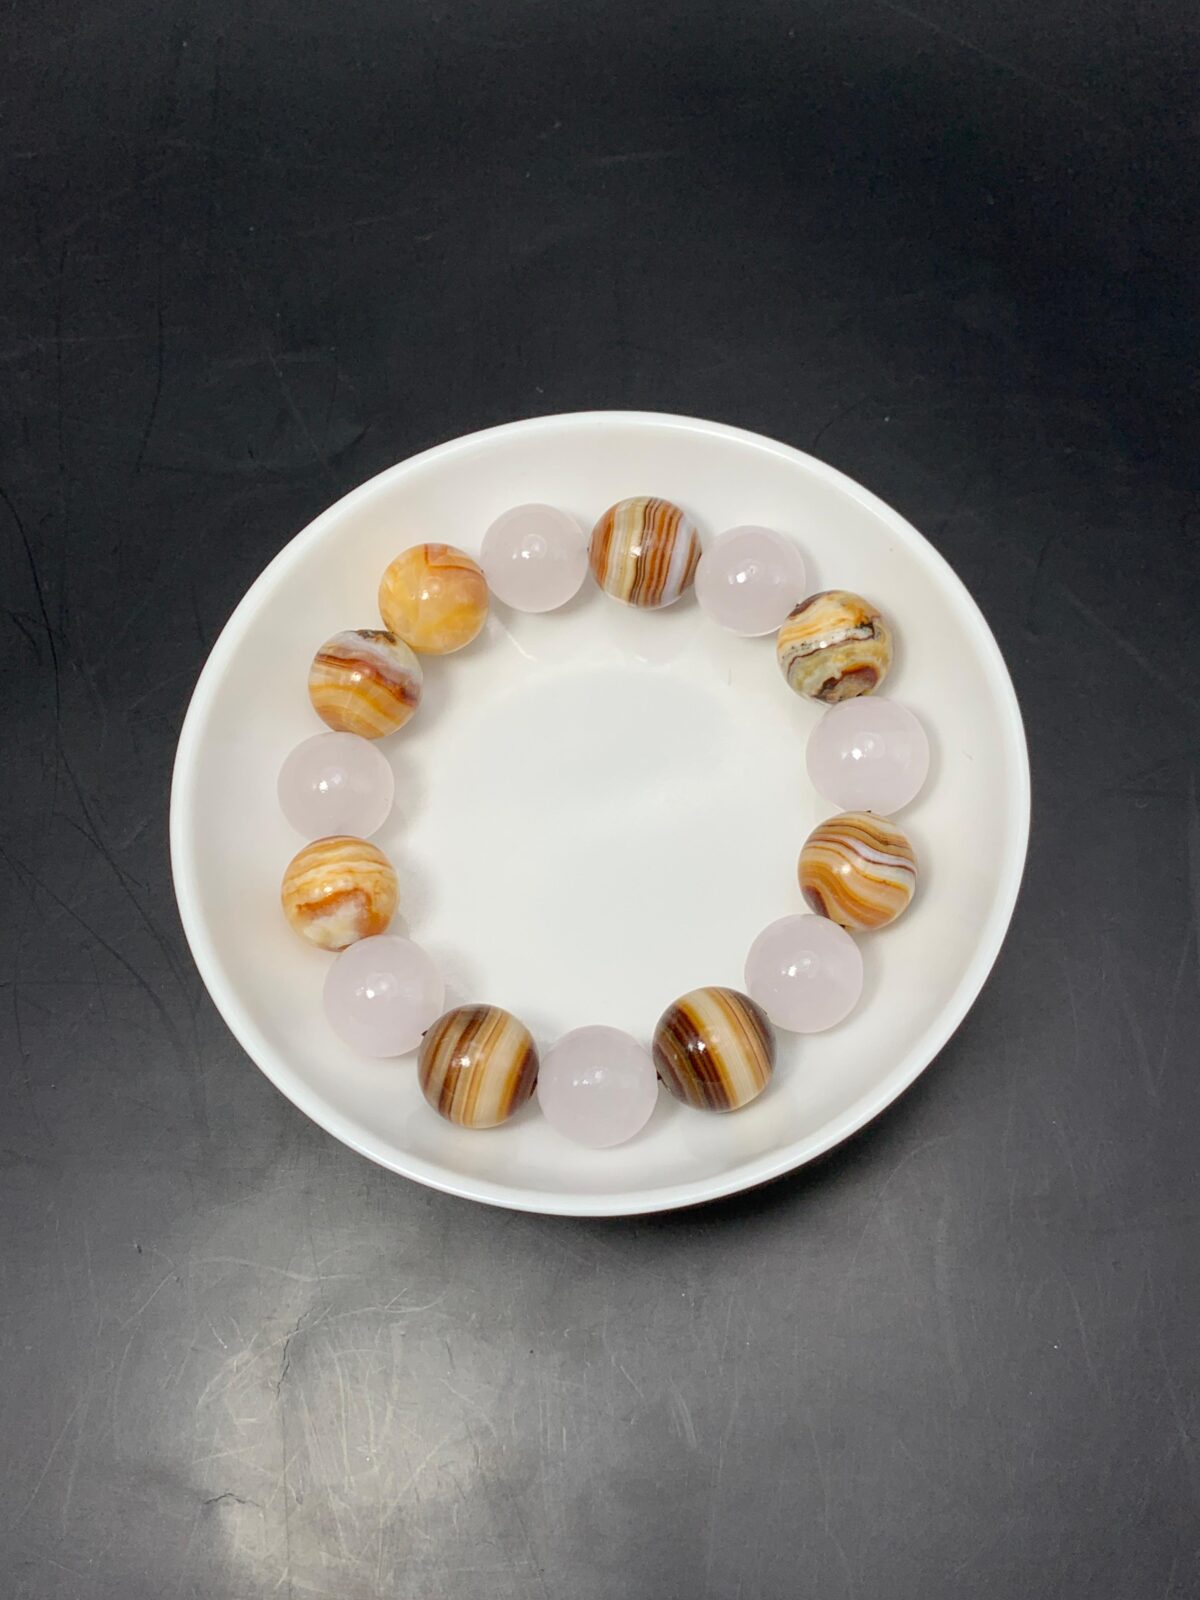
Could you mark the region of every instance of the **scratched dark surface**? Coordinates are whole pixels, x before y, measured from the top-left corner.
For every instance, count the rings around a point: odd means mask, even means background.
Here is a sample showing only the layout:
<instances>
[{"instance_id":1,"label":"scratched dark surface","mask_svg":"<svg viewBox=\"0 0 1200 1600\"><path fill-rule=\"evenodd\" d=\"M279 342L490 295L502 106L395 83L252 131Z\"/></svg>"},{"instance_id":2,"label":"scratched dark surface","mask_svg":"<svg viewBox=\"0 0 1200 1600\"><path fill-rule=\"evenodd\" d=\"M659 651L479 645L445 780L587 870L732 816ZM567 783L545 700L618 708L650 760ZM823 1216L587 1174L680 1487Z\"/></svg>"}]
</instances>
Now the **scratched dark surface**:
<instances>
[{"instance_id":1,"label":"scratched dark surface","mask_svg":"<svg viewBox=\"0 0 1200 1600\"><path fill-rule=\"evenodd\" d=\"M0 788L0 1590L14 1600L613 1597L1186 1597L1197 1593L1197 1129L1200 1116L1200 517L1195 468L1194 25L1188 5L849 0L788 4L413 4L48 0L6 12L0 203L0 668L5 780ZM590 406L639 406L725 418L814 450L897 505L945 552L981 601L1010 663L1027 721L1036 786L1027 886L987 991L937 1063L891 1113L814 1170L696 1214L603 1225L499 1214L426 1192L373 1168L304 1121L241 1055L198 984L173 908L165 813L174 742L198 667L237 598L272 553L336 495L412 450L501 419Z\"/></svg>"}]
</instances>

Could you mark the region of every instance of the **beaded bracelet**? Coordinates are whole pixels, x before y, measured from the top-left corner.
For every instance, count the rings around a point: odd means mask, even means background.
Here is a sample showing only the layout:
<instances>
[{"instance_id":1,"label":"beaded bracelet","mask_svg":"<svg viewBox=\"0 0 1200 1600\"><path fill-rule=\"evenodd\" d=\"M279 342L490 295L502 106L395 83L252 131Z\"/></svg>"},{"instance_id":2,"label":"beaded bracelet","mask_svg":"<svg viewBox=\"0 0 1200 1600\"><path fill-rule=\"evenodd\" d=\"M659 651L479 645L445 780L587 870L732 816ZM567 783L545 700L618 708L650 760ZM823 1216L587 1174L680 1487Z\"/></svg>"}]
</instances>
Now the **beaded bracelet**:
<instances>
[{"instance_id":1,"label":"beaded bracelet","mask_svg":"<svg viewBox=\"0 0 1200 1600\"><path fill-rule=\"evenodd\" d=\"M862 957L851 935L883 927L907 909L916 885L915 852L889 815L914 798L928 775L929 744L918 718L897 703L873 696L892 666L892 634L874 605L846 590L805 594L804 560L793 542L767 527L741 526L719 535L702 554L696 527L679 507L663 499L637 496L605 511L586 544L577 522L554 507L527 504L503 513L483 537L480 562L443 543L405 549L385 570L378 594L384 628L340 631L316 651L307 682L312 706L333 732L312 737L290 752L279 774L279 800L289 822L310 839L283 873L282 905L289 924L312 945L338 953L324 984L325 1013L336 1036L362 1054L384 1058L418 1051L419 1083L430 1106L452 1123L477 1130L505 1123L536 1092L546 1120L567 1137L594 1148L620 1144L641 1130L655 1107L659 1082L688 1106L733 1111L755 1100L770 1081L776 1056L772 1026L806 1034L832 1027L852 1011L863 988ZM578 593L589 568L603 592L633 607L671 606L693 585L700 605L716 622L745 637L777 632L776 658L792 690L831 707L808 739L807 767L815 789L842 809L810 832L798 859L799 885L813 914L784 916L760 933L746 957L745 992L725 987L701 987L672 1002L657 1023L650 1052L626 1032L603 1026L575 1028L540 1056L528 1028L500 1007L473 1003L445 1011L443 982L430 957L410 939L387 933L398 899L395 868L367 836L383 825L393 805L393 772L374 742L402 728L419 708L424 673L418 656L446 655L471 643L485 626L491 594L518 611L543 612L561 607Z\"/></svg>"}]
</instances>

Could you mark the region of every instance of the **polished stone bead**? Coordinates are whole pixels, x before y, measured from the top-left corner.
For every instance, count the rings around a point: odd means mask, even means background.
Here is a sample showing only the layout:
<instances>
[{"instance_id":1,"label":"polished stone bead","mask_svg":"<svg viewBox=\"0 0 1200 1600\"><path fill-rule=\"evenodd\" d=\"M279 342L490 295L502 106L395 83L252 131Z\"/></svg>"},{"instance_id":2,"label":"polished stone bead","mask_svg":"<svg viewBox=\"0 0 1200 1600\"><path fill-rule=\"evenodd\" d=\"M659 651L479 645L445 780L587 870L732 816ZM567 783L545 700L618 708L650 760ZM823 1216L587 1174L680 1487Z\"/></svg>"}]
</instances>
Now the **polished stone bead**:
<instances>
[{"instance_id":1,"label":"polished stone bead","mask_svg":"<svg viewBox=\"0 0 1200 1600\"><path fill-rule=\"evenodd\" d=\"M412 1052L441 1011L444 998L443 981L433 961L423 949L405 937L387 934L360 940L343 951L331 965L324 984L323 999L327 1018L336 1035L354 1050L371 1057L394 1057Z\"/></svg>"},{"instance_id":2,"label":"polished stone bead","mask_svg":"<svg viewBox=\"0 0 1200 1600\"><path fill-rule=\"evenodd\" d=\"M814 915L790 915L771 923L753 942L745 965L746 991L776 1026L796 1033L814 1033L831 1027L844 1019L858 1002L863 984L863 961L858 947L847 932L826 918Z\"/></svg>"},{"instance_id":3,"label":"polished stone bead","mask_svg":"<svg viewBox=\"0 0 1200 1600\"><path fill-rule=\"evenodd\" d=\"M844 590L829 590L809 596L792 611L778 632L776 658L788 684L796 693L831 704L876 691L891 668L893 653L890 631L877 609L861 596Z\"/></svg>"},{"instance_id":4,"label":"polished stone bead","mask_svg":"<svg viewBox=\"0 0 1200 1600\"><path fill-rule=\"evenodd\" d=\"M550 506L530 503L506 511L490 525L482 541L480 562L493 595L517 611L539 613L557 609L575 597L587 574L587 549L579 524L566 513Z\"/></svg>"},{"instance_id":5,"label":"polished stone bead","mask_svg":"<svg viewBox=\"0 0 1200 1600\"><path fill-rule=\"evenodd\" d=\"M749 525L733 528L717 536L706 547L696 570L695 587L698 604L720 625L741 636L757 636L776 631L805 595L805 562L792 540L769 528Z\"/></svg>"},{"instance_id":6,"label":"polished stone bead","mask_svg":"<svg viewBox=\"0 0 1200 1600\"><path fill-rule=\"evenodd\" d=\"M280 770L277 785L278 801L287 820L300 833L310 839L342 834L366 838L378 830L391 814L394 791L394 778L391 766L376 746L361 737L347 733L319 734L302 742L289 753Z\"/></svg>"},{"instance_id":7,"label":"polished stone bead","mask_svg":"<svg viewBox=\"0 0 1200 1600\"><path fill-rule=\"evenodd\" d=\"M705 987L690 992L669 1006L659 1021L653 1039L653 1055L660 1078L671 1093L691 1106L718 1111L733 1111L747 1104L765 1090L773 1070L776 1044L767 1017L751 998L727 987Z\"/></svg>"},{"instance_id":8,"label":"polished stone bead","mask_svg":"<svg viewBox=\"0 0 1200 1600\"><path fill-rule=\"evenodd\" d=\"M643 496L622 500L608 509L594 526L589 547L589 560L595 580L608 595L640 608L661 608L676 602L691 585L702 550L695 526L679 507L663 499Z\"/></svg>"},{"instance_id":9,"label":"polished stone bead","mask_svg":"<svg viewBox=\"0 0 1200 1600\"><path fill-rule=\"evenodd\" d=\"M813 785L826 799L846 810L892 814L906 805L920 792L928 773L930 757L929 742L923 726L912 712L893 701L875 696L862 696L831 707L809 735L806 766Z\"/></svg>"},{"instance_id":10,"label":"polished stone bead","mask_svg":"<svg viewBox=\"0 0 1200 1600\"><path fill-rule=\"evenodd\" d=\"M797 874L804 897L814 911L853 933L883 927L896 919L910 904L918 878L915 853L905 834L887 818L864 812L846 812L828 819L812 831L801 850Z\"/></svg>"},{"instance_id":11,"label":"polished stone bead","mask_svg":"<svg viewBox=\"0 0 1200 1600\"><path fill-rule=\"evenodd\" d=\"M339 836L317 839L297 853L285 871L281 891L283 910L295 932L319 948L337 951L361 939L385 932L395 912L398 896L396 874L386 855L370 842L357 837Z\"/></svg>"},{"instance_id":12,"label":"polished stone bead","mask_svg":"<svg viewBox=\"0 0 1200 1600\"><path fill-rule=\"evenodd\" d=\"M462 551L444 544L428 543L405 550L388 566L379 586L379 609L387 627L416 652L439 655L460 650L474 639L485 625L489 603L487 584L480 566Z\"/></svg>"},{"instance_id":13,"label":"polished stone bead","mask_svg":"<svg viewBox=\"0 0 1200 1600\"><path fill-rule=\"evenodd\" d=\"M623 1143L639 1132L653 1112L658 1092L657 1075L650 1055L631 1035L607 1026L585 1026L563 1035L545 1054L538 1077L537 1094L543 1115L558 1132L582 1145L601 1149Z\"/></svg>"},{"instance_id":14,"label":"polished stone bead","mask_svg":"<svg viewBox=\"0 0 1200 1600\"><path fill-rule=\"evenodd\" d=\"M532 1095L538 1072L538 1055L530 1032L515 1016L496 1006L468 1005L452 1009L435 1022L424 1037L418 1062L419 1080L427 1102L445 1119L466 1128L483 1129L494 1127L509 1119Z\"/></svg>"}]
</instances>

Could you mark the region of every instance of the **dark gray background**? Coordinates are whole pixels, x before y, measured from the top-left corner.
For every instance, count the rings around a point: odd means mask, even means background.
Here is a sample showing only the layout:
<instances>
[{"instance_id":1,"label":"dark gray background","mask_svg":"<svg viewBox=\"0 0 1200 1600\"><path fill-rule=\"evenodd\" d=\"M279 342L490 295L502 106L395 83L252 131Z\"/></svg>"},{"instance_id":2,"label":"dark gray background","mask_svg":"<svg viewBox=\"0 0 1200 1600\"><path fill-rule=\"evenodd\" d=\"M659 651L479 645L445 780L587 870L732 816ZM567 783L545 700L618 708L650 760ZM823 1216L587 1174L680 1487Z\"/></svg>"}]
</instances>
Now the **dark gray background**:
<instances>
[{"instance_id":1,"label":"dark gray background","mask_svg":"<svg viewBox=\"0 0 1200 1600\"><path fill-rule=\"evenodd\" d=\"M1200 505L1195 492L1194 7L1074 0L869 0L387 4L369 0L44 0L6 11L1 175L0 662L4 735L0 815L0 1475L0 1591L16 1600L459 1597L1155 1597L1198 1595L1196 1385L1197 1115L1200 1110ZM195 676L226 615L266 559L336 495L409 452L475 427L528 414L601 406L659 408L731 420L815 451L893 502L944 551L980 600L1010 663L1027 721L1036 782L1025 892L995 975L961 1031L904 1101L830 1159L769 1189L691 1214L602 1225L501 1214L428 1193L373 1168L306 1123L242 1057L198 984L175 915L165 846L173 745Z\"/></svg>"}]
</instances>

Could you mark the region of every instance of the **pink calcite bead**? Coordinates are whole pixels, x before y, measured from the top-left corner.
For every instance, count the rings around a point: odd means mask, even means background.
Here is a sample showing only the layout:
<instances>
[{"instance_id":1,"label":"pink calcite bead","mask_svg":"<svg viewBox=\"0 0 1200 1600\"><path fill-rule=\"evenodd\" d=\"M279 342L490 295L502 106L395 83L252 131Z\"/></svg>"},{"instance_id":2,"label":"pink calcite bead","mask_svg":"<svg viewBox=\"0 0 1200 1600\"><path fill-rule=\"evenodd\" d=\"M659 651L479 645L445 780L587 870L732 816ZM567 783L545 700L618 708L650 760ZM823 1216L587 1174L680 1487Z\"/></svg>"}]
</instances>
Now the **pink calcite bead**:
<instances>
[{"instance_id":1,"label":"pink calcite bead","mask_svg":"<svg viewBox=\"0 0 1200 1600\"><path fill-rule=\"evenodd\" d=\"M806 593L806 576L804 558L791 540L769 528L749 525L733 528L712 539L702 555L694 581L698 604L720 625L741 636L758 636L777 630Z\"/></svg>"},{"instance_id":2,"label":"pink calcite bead","mask_svg":"<svg viewBox=\"0 0 1200 1600\"><path fill-rule=\"evenodd\" d=\"M625 1142L641 1130L653 1112L657 1097L657 1075L650 1054L629 1034L607 1026L586 1026L563 1035L543 1057L536 1090L542 1112L555 1130L577 1143L595 1148L609 1147Z\"/></svg>"},{"instance_id":3,"label":"pink calcite bead","mask_svg":"<svg viewBox=\"0 0 1200 1600\"><path fill-rule=\"evenodd\" d=\"M922 788L929 770L930 753L927 735L914 713L893 701L875 696L860 696L831 707L810 734L807 749L807 765L810 778L818 792L842 810L890 815L908 804Z\"/></svg>"},{"instance_id":4,"label":"pink calcite bead","mask_svg":"<svg viewBox=\"0 0 1200 1600\"><path fill-rule=\"evenodd\" d=\"M863 986L863 962L858 946L847 932L826 918L813 915L790 915L771 923L755 940L746 959L745 977L747 993L760 1005L776 1026L797 1033L819 1032L841 1022L855 1007Z\"/></svg>"},{"instance_id":5,"label":"pink calcite bead","mask_svg":"<svg viewBox=\"0 0 1200 1600\"><path fill-rule=\"evenodd\" d=\"M355 734L338 732L316 735L293 748L280 769L277 790L280 806L289 823L301 834L310 839L346 834L366 839L383 825L392 810L395 777L387 760L373 743Z\"/></svg>"},{"instance_id":6,"label":"pink calcite bead","mask_svg":"<svg viewBox=\"0 0 1200 1600\"><path fill-rule=\"evenodd\" d=\"M483 537L480 561L490 588L501 601L518 611L539 613L565 605L579 591L588 570L587 548L580 526L568 514L550 506L533 504L517 506L496 518Z\"/></svg>"},{"instance_id":7,"label":"pink calcite bead","mask_svg":"<svg viewBox=\"0 0 1200 1600\"><path fill-rule=\"evenodd\" d=\"M333 1031L346 1044L363 1055L375 1057L401 1056L416 1049L425 1033L440 1014L444 999L443 981L431 958L418 945L399 935L386 934L358 941L336 958L326 977L323 996L326 1014Z\"/></svg>"}]
</instances>

